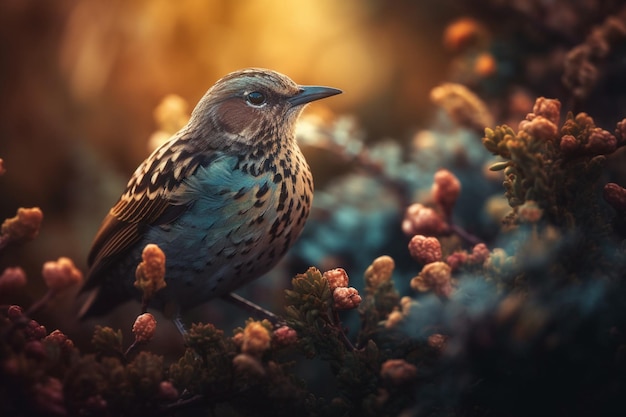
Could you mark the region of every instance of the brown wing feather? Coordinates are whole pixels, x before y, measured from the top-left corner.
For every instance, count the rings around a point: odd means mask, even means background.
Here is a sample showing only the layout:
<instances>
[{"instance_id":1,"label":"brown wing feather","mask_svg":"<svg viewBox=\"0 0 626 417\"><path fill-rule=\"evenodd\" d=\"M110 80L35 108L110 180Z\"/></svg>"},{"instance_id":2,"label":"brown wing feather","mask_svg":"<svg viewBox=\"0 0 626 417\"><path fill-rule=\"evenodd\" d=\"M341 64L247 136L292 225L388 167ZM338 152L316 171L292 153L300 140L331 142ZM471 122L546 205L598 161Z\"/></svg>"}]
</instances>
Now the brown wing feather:
<instances>
[{"instance_id":1,"label":"brown wing feather","mask_svg":"<svg viewBox=\"0 0 626 417\"><path fill-rule=\"evenodd\" d=\"M155 225L168 223L174 220L188 208L184 205L172 205L168 200L158 196L152 199L145 196L138 200L127 200L121 199L110 211L104 220L95 238L88 257L88 263L90 267L89 279L83 289L87 290L100 284L102 279L98 273L112 258L125 251L140 240L142 228L148 225Z\"/></svg>"},{"instance_id":2,"label":"brown wing feather","mask_svg":"<svg viewBox=\"0 0 626 417\"><path fill-rule=\"evenodd\" d=\"M126 200L122 199L112 208L107 216L104 220L94 240L88 259L89 265L93 267L98 259L108 258L117 254L125 250L139 239L138 229L141 224L153 224L169 205L168 200L158 197L151 200L145 196L138 200Z\"/></svg>"},{"instance_id":3,"label":"brown wing feather","mask_svg":"<svg viewBox=\"0 0 626 417\"><path fill-rule=\"evenodd\" d=\"M117 256L123 253L139 241L147 226L167 224L175 220L189 207L190 201L179 201L174 203L166 197L188 176L193 174L199 166L209 164L218 156L204 146L203 152L197 152L192 142L196 139L187 130L181 130L177 135L185 140L172 139L153 152L151 156L142 163L129 183L125 192L104 220L95 238L88 257L90 272L84 290L96 287L102 283L103 277L101 271ZM171 169L175 164L183 169ZM159 171L160 175L155 178L154 171Z\"/></svg>"}]
</instances>

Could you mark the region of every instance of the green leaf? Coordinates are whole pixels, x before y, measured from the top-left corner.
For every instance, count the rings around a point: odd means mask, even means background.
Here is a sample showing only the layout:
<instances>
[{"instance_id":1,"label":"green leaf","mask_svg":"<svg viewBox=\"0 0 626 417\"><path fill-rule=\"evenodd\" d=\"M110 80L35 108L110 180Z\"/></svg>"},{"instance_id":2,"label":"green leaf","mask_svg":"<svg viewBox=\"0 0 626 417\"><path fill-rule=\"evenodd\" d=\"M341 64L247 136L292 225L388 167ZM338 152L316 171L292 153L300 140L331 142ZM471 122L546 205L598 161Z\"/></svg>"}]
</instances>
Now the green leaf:
<instances>
[{"instance_id":1,"label":"green leaf","mask_svg":"<svg viewBox=\"0 0 626 417\"><path fill-rule=\"evenodd\" d=\"M501 162L497 162L491 165L489 168L490 171L499 171L503 170L509 166L511 162L509 161L499 161Z\"/></svg>"}]
</instances>

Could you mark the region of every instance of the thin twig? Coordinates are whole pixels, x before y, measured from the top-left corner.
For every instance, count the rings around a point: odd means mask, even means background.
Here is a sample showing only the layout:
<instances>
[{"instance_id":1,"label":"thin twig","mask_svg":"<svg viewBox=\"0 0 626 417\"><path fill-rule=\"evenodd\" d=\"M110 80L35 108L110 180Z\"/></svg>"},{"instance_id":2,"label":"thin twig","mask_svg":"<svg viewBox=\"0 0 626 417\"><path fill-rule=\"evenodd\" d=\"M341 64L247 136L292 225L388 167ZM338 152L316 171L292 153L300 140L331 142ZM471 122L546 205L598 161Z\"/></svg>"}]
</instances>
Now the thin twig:
<instances>
[{"instance_id":1,"label":"thin twig","mask_svg":"<svg viewBox=\"0 0 626 417\"><path fill-rule=\"evenodd\" d=\"M235 305L253 315L257 317L269 320L274 326L279 327L287 324L283 318L260 306L234 293L229 293L221 298Z\"/></svg>"},{"instance_id":2,"label":"thin twig","mask_svg":"<svg viewBox=\"0 0 626 417\"><path fill-rule=\"evenodd\" d=\"M34 303L29 308L24 314L27 316L31 316L42 308L56 295L56 291L52 289L49 289L47 293L41 298Z\"/></svg>"},{"instance_id":3,"label":"thin twig","mask_svg":"<svg viewBox=\"0 0 626 417\"><path fill-rule=\"evenodd\" d=\"M452 233L454 233L470 244L474 246L480 243L483 243L481 239L471 234L461 227L455 224L451 223L449 223L449 227Z\"/></svg>"},{"instance_id":4,"label":"thin twig","mask_svg":"<svg viewBox=\"0 0 626 417\"><path fill-rule=\"evenodd\" d=\"M198 394L186 399L181 399L173 403L167 405L162 408L158 413L158 415L167 415L177 410L207 401L206 397Z\"/></svg>"},{"instance_id":5,"label":"thin twig","mask_svg":"<svg viewBox=\"0 0 626 417\"><path fill-rule=\"evenodd\" d=\"M348 350L353 352L358 350L352 343L347 336L341 324L341 321L337 310L333 308L332 310L333 314L333 325L338 331L341 339L344 344Z\"/></svg>"},{"instance_id":6,"label":"thin twig","mask_svg":"<svg viewBox=\"0 0 626 417\"><path fill-rule=\"evenodd\" d=\"M139 344L138 340L136 338L133 342L127 349L124 353L124 356L127 357Z\"/></svg>"}]
</instances>

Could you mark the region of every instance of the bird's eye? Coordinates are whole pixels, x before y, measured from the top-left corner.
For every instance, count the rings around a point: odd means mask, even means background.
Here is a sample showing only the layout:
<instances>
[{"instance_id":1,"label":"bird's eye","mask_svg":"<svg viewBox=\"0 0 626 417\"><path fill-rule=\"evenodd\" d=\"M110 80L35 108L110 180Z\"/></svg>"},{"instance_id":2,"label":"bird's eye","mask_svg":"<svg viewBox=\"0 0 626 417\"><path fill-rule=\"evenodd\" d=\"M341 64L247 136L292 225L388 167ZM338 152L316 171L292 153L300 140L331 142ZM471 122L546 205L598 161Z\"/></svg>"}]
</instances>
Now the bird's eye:
<instances>
[{"instance_id":1,"label":"bird's eye","mask_svg":"<svg viewBox=\"0 0 626 417\"><path fill-rule=\"evenodd\" d=\"M261 106L266 103L266 98L265 94L262 93L257 91L249 92L246 96L246 101L253 106L257 107Z\"/></svg>"}]
</instances>

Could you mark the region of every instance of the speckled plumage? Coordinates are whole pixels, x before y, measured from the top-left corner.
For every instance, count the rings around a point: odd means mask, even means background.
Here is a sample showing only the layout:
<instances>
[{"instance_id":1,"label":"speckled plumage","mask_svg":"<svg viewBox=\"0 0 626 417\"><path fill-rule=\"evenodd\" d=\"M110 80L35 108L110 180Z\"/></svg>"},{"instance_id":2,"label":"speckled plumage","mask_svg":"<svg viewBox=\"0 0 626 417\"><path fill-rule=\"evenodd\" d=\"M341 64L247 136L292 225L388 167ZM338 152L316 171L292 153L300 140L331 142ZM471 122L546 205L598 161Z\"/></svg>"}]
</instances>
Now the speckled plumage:
<instances>
[{"instance_id":1,"label":"speckled plumage","mask_svg":"<svg viewBox=\"0 0 626 417\"><path fill-rule=\"evenodd\" d=\"M141 252L147 243L156 243L166 254L166 288L156 294L155 306L161 308L170 302L183 311L216 297L224 295L267 272L278 262L301 232L309 212L313 195L313 183L310 170L295 140L295 123L303 107L308 102L341 93L333 88L299 86L283 74L261 69L249 69L232 73L221 79L208 91L195 108L187 125L149 156L135 171L118 203L110 210L95 238L88 260L91 268L83 291L94 290L81 311L81 316L102 314L131 297L140 298L140 292L133 287L135 269L141 258Z\"/></svg>"}]
</instances>

